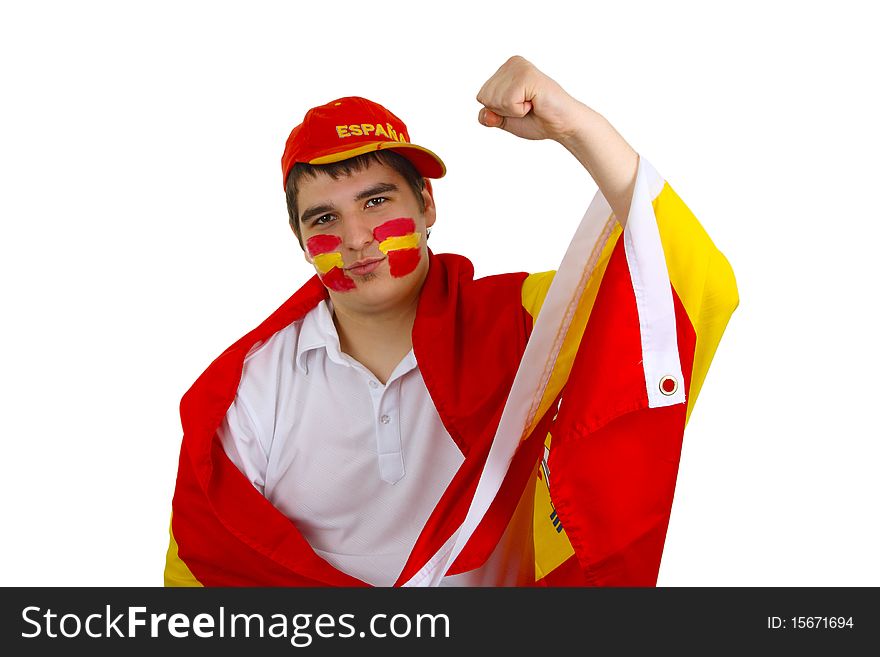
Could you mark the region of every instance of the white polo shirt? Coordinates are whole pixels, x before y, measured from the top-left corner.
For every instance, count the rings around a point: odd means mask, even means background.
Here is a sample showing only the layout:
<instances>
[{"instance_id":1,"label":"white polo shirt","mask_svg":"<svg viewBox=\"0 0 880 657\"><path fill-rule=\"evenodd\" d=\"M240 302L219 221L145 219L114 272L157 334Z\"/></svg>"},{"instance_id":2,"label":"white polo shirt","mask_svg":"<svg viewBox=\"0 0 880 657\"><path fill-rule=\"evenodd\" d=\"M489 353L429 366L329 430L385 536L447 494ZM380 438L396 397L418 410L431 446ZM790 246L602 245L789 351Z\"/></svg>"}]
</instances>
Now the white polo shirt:
<instances>
[{"instance_id":1,"label":"white polo shirt","mask_svg":"<svg viewBox=\"0 0 880 657\"><path fill-rule=\"evenodd\" d=\"M396 581L424 525L464 459L442 423L424 383L412 349L398 365L384 385L360 363L341 351L329 300L320 303L302 319L280 331L248 353L237 395L218 432L227 455L254 485L276 508L292 520L315 552L338 569L376 586L390 586ZM480 569L445 578L442 585L461 586L526 585L534 582L530 501L524 500L518 507L511 525L487 563Z\"/></svg>"}]
</instances>

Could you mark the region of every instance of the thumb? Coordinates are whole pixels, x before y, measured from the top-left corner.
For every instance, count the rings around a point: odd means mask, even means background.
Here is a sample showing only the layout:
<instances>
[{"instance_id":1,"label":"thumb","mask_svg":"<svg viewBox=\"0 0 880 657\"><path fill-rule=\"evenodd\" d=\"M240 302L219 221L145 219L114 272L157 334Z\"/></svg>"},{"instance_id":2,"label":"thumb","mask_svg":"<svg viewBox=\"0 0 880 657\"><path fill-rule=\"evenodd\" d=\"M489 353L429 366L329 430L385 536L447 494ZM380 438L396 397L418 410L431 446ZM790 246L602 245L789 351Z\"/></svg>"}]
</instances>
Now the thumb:
<instances>
[{"instance_id":1,"label":"thumb","mask_svg":"<svg viewBox=\"0 0 880 657\"><path fill-rule=\"evenodd\" d=\"M523 104L525 111L525 116L503 116L494 111L484 107L480 110L478 119L482 125L493 128L499 128L519 137L530 139L538 139L542 137L536 132L532 115L529 112L531 108L531 103L527 102Z\"/></svg>"},{"instance_id":2,"label":"thumb","mask_svg":"<svg viewBox=\"0 0 880 657\"><path fill-rule=\"evenodd\" d=\"M482 108L479 113L478 119L480 123L488 127L496 127L505 128L509 120L517 121L527 117L532 108L532 102L526 101L521 104L523 110L521 116L503 116L492 110L487 107Z\"/></svg>"},{"instance_id":3,"label":"thumb","mask_svg":"<svg viewBox=\"0 0 880 657\"><path fill-rule=\"evenodd\" d=\"M481 124L488 127L503 128L506 118L485 107L480 110L478 119Z\"/></svg>"}]
</instances>

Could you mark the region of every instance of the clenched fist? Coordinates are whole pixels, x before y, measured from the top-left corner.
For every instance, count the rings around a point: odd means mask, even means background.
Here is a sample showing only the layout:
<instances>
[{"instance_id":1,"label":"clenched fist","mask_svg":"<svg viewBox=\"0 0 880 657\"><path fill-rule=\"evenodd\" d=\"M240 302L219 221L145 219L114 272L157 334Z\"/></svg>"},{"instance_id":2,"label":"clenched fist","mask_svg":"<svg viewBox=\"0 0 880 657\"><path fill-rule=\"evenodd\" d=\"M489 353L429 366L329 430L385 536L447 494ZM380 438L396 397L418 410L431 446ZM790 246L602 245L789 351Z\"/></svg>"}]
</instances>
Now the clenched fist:
<instances>
[{"instance_id":1,"label":"clenched fist","mask_svg":"<svg viewBox=\"0 0 880 657\"><path fill-rule=\"evenodd\" d=\"M489 127L499 127L517 136L527 139L548 139L562 141L569 137L576 126L578 119L588 108L567 93L559 84L535 67L531 62L520 56L512 56L483 85L475 99L484 106L479 113L479 122Z\"/></svg>"},{"instance_id":2,"label":"clenched fist","mask_svg":"<svg viewBox=\"0 0 880 657\"><path fill-rule=\"evenodd\" d=\"M484 106L479 113L479 123L489 127L496 127L526 139L552 139L564 146L589 172L608 201L621 224L626 223L638 167L638 155L605 118L567 93L561 86L521 56L514 56L507 60L482 87L476 100Z\"/></svg>"}]
</instances>

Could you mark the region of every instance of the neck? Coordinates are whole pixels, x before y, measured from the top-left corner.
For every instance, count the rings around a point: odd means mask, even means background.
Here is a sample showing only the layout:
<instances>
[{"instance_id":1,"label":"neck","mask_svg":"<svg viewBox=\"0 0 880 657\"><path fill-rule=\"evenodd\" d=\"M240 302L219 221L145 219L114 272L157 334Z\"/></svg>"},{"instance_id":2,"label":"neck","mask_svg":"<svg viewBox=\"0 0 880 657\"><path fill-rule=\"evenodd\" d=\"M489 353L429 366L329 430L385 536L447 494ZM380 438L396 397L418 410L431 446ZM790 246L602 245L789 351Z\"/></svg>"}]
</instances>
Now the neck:
<instances>
[{"instance_id":1,"label":"neck","mask_svg":"<svg viewBox=\"0 0 880 657\"><path fill-rule=\"evenodd\" d=\"M384 384L400 361L412 348L412 333L418 302L418 294L407 303L389 310L364 313L334 303L334 321L339 337L341 350L365 366Z\"/></svg>"}]
</instances>

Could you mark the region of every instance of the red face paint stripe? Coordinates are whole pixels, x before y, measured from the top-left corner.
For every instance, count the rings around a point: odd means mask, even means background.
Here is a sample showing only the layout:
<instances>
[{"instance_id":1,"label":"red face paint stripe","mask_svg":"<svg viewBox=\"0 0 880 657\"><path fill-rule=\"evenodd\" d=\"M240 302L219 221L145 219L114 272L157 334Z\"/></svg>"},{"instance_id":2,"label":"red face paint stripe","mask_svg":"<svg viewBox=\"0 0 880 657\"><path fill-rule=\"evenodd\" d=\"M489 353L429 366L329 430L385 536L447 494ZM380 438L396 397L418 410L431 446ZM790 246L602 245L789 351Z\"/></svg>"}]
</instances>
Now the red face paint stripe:
<instances>
[{"instance_id":1,"label":"red face paint stripe","mask_svg":"<svg viewBox=\"0 0 880 657\"><path fill-rule=\"evenodd\" d=\"M415 224L413 219L409 218L397 218L388 221L375 228L373 234L376 240L381 242L390 237L403 236L415 232Z\"/></svg>"},{"instance_id":2,"label":"red face paint stripe","mask_svg":"<svg viewBox=\"0 0 880 657\"><path fill-rule=\"evenodd\" d=\"M416 268L420 260L420 249L401 249L388 252L389 270L392 277L401 277L413 272Z\"/></svg>"},{"instance_id":3,"label":"red face paint stripe","mask_svg":"<svg viewBox=\"0 0 880 657\"><path fill-rule=\"evenodd\" d=\"M355 282L345 274L345 272L337 267L334 267L325 274L319 275L321 280L325 286L332 290L342 292L351 290L355 288Z\"/></svg>"},{"instance_id":4,"label":"red face paint stripe","mask_svg":"<svg viewBox=\"0 0 880 657\"><path fill-rule=\"evenodd\" d=\"M341 238L335 235L324 234L311 237L306 241L307 250L311 256L319 255L325 253L336 251L341 243Z\"/></svg>"}]
</instances>

